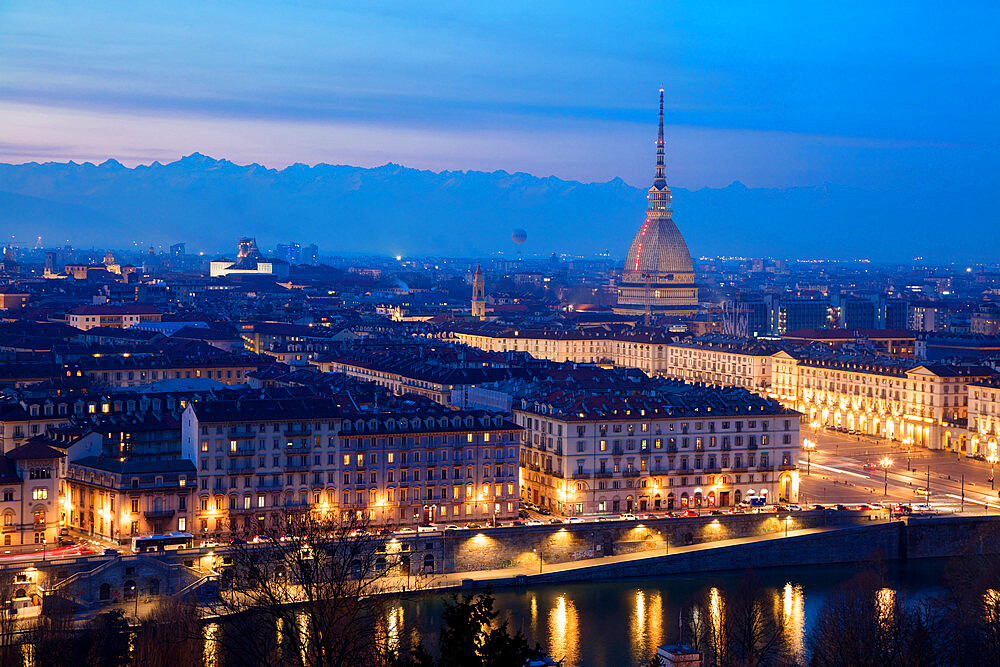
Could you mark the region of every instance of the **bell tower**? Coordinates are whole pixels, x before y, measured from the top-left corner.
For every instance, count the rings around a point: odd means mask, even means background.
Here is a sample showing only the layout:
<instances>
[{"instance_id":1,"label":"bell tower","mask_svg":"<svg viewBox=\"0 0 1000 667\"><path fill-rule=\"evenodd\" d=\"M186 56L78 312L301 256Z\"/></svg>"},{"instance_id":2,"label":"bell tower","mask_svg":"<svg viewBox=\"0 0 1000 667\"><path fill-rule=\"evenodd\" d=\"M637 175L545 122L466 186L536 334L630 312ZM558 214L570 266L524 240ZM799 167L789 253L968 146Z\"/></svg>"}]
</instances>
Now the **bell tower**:
<instances>
[{"instance_id":1,"label":"bell tower","mask_svg":"<svg viewBox=\"0 0 1000 667\"><path fill-rule=\"evenodd\" d=\"M485 284L481 266L478 265L473 277L472 290L471 311L472 317L480 320L484 320L486 315L485 302Z\"/></svg>"}]
</instances>

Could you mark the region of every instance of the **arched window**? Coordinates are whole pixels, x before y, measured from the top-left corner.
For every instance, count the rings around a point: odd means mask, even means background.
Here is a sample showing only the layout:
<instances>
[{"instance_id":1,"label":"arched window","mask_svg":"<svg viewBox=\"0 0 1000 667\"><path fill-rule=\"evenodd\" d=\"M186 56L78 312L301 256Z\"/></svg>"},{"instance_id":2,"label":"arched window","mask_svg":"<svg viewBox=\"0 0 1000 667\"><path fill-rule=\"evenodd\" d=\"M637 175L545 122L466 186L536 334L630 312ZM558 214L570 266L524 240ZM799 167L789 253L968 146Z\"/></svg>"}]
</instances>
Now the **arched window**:
<instances>
[{"instance_id":1,"label":"arched window","mask_svg":"<svg viewBox=\"0 0 1000 667\"><path fill-rule=\"evenodd\" d=\"M429 554L425 554L423 561L423 567L425 571L433 571L435 564L435 559L433 554L427 553Z\"/></svg>"},{"instance_id":2,"label":"arched window","mask_svg":"<svg viewBox=\"0 0 1000 667\"><path fill-rule=\"evenodd\" d=\"M102 583L99 590L99 600L109 600L111 596L111 588L109 583Z\"/></svg>"}]
</instances>

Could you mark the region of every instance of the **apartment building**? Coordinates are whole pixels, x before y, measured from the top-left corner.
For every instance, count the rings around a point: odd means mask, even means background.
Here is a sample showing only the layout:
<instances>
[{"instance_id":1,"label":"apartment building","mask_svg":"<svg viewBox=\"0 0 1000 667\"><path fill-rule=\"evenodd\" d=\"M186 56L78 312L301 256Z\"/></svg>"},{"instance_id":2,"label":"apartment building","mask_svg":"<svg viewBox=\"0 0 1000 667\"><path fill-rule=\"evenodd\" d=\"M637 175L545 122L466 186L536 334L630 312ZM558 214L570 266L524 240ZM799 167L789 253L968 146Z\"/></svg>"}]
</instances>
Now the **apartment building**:
<instances>
[{"instance_id":1,"label":"apartment building","mask_svg":"<svg viewBox=\"0 0 1000 667\"><path fill-rule=\"evenodd\" d=\"M536 358L559 362L602 363L638 368L650 375L665 375L668 369L667 346L675 341L677 337L659 330L618 326L606 326L570 329L519 328L488 324L454 329L450 335L461 343L490 352L526 352Z\"/></svg>"},{"instance_id":2,"label":"apartment building","mask_svg":"<svg viewBox=\"0 0 1000 667\"><path fill-rule=\"evenodd\" d=\"M251 531L262 522L281 522L284 512L305 509L334 512L353 511L377 525L415 525L423 523L481 521L516 517L518 494L516 479L520 428L502 417L479 411L445 411L418 414L366 413L325 398L219 401L193 402L182 416L182 453L196 463L198 478L196 533L219 537L233 529Z\"/></svg>"},{"instance_id":3,"label":"apartment building","mask_svg":"<svg viewBox=\"0 0 1000 667\"><path fill-rule=\"evenodd\" d=\"M1000 380L995 379L975 381L968 386L969 401L967 422L968 428L969 453L975 456L987 458L999 456L998 447L1000 440Z\"/></svg>"},{"instance_id":4,"label":"apartment building","mask_svg":"<svg viewBox=\"0 0 1000 667\"><path fill-rule=\"evenodd\" d=\"M738 388L715 389L678 383L659 393L596 396L586 392L572 393L562 392L523 400L513 411L515 422L524 428L521 453L521 497L570 515L612 514L703 507L729 506L757 497L796 502L798 494L799 415L777 402Z\"/></svg>"},{"instance_id":5,"label":"apartment building","mask_svg":"<svg viewBox=\"0 0 1000 667\"><path fill-rule=\"evenodd\" d=\"M666 366L662 374L690 382L699 382L724 386L739 386L754 392L765 393L772 383L772 359L782 347L765 341L732 337L719 334L708 334L694 339L681 340L666 346Z\"/></svg>"},{"instance_id":6,"label":"apartment building","mask_svg":"<svg viewBox=\"0 0 1000 667\"><path fill-rule=\"evenodd\" d=\"M969 406L969 385L994 377L997 372L988 367L921 363L890 357L865 357L835 354L814 356L781 352L774 358L772 396L802 413L806 422L813 428L825 426L937 449L943 449L974 455L966 434Z\"/></svg>"}]
</instances>

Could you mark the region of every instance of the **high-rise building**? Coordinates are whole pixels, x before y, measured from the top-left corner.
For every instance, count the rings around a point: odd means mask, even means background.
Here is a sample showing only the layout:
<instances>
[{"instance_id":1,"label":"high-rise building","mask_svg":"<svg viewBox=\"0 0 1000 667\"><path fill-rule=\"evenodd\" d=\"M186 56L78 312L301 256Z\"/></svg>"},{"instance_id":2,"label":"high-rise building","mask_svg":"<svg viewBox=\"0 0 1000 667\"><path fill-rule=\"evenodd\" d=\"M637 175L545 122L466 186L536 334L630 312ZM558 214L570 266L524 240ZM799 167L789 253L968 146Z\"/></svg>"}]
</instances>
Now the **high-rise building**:
<instances>
[{"instance_id":1,"label":"high-rise building","mask_svg":"<svg viewBox=\"0 0 1000 667\"><path fill-rule=\"evenodd\" d=\"M614 312L626 314L640 314L644 313L686 315L697 311L698 295L690 252L682 236L672 219L671 192L665 181L665 171L663 121L663 89L660 93L659 128L654 182L648 193L647 217L632 242L627 255L623 275L618 287L618 302Z\"/></svg>"},{"instance_id":2,"label":"high-rise building","mask_svg":"<svg viewBox=\"0 0 1000 667\"><path fill-rule=\"evenodd\" d=\"M485 319L485 284L481 266L477 265L476 271L473 277L472 290L471 311L472 317L481 320Z\"/></svg>"}]
</instances>

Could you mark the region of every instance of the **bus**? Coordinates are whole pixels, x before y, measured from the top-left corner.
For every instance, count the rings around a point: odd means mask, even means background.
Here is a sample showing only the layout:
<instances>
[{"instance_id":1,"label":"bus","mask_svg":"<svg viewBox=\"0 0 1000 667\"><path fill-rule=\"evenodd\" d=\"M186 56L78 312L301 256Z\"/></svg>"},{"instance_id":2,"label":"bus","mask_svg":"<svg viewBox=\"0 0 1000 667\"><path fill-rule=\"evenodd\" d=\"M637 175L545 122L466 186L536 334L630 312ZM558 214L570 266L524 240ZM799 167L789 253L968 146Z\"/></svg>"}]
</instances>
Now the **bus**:
<instances>
[{"instance_id":1,"label":"bus","mask_svg":"<svg viewBox=\"0 0 1000 667\"><path fill-rule=\"evenodd\" d=\"M190 533L184 532L174 532L167 534L133 538L132 550L136 553L176 550L191 548L193 545L193 537Z\"/></svg>"}]
</instances>

